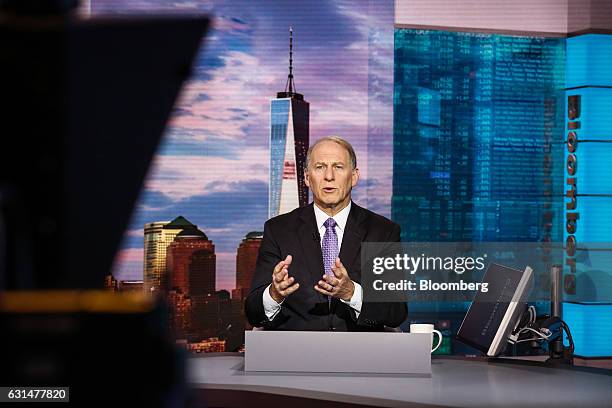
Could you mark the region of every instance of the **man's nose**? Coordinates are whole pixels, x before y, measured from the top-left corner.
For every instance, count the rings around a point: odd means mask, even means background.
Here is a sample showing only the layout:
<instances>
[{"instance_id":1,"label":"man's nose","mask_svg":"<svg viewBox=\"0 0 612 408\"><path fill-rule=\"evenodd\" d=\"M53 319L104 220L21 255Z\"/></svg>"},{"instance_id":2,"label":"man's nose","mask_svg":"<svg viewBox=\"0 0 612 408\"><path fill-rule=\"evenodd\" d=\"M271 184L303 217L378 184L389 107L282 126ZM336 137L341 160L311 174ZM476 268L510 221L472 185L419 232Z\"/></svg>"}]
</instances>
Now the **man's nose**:
<instances>
[{"instance_id":1,"label":"man's nose","mask_svg":"<svg viewBox=\"0 0 612 408\"><path fill-rule=\"evenodd\" d=\"M326 168L324 176L325 180L330 181L334 179L334 177L333 166L332 168L331 166Z\"/></svg>"}]
</instances>

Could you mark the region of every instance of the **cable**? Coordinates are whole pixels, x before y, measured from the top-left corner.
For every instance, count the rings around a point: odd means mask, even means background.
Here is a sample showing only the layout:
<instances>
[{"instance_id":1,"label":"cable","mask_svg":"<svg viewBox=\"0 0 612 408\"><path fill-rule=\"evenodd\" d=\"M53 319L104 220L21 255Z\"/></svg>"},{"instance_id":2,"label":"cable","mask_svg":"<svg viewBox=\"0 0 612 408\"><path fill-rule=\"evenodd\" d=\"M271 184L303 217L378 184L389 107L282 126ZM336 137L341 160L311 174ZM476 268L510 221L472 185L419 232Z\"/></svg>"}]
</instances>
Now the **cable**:
<instances>
[{"instance_id":1,"label":"cable","mask_svg":"<svg viewBox=\"0 0 612 408\"><path fill-rule=\"evenodd\" d=\"M541 341L545 339L535 337L527 339L519 340L518 340L511 344L523 343L521 342Z\"/></svg>"},{"instance_id":2,"label":"cable","mask_svg":"<svg viewBox=\"0 0 612 408\"><path fill-rule=\"evenodd\" d=\"M562 320L561 319L561 324L567 335L570 343L570 354L572 354L573 356L574 350L574 342L571 333L567 324Z\"/></svg>"},{"instance_id":3,"label":"cable","mask_svg":"<svg viewBox=\"0 0 612 408\"><path fill-rule=\"evenodd\" d=\"M532 323L536 321L536 316L537 312L535 306L531 305L528 308L528 309L530 316L530 322Z\"/></svg>"},{"instance_id":4,"label":"cable","mask_svg":"<svg viewBox=\"0 0 612 408\"><path fill-rule=\"evenodd\" d=\"M510 344L514 344L527 341L539 341L544 340L549 341L553 333L547 335L541 332L530 327L523 327L514 334L509 337L508 341ZM522 333L526 332L528 331L532 332L539 337L534 337L527 339L519 339ZM535 309L533 306L529 306L528 311L530 315L530 322L533 315L532 314Z\"/></svg>"},{"instance_id":5,"label":"cable","mask_svg":"<svg viewBox=\"0 0 612 408\"><path fill-rule=\"evenodd\" d=\"M532 327L523 327L508 337L508 343L513 345L514 354L516 351L516 344L526 342L537 342L542 347L542 341L550 342L553 335L558 331L552 332L549 331L550 334L546 335L538 330L537 330ZM574 352L575 346L569 327L565 321L560 320L561 327L559 329L562 345L563 343L563 331L567 335L569 343L569 350L563 346L564 351L569 351L570 359ZM535 310L535 307L529 306L527 311L529 315L529 324L534 323L533 318ZM537 336L534 337L519 339L521 335L528 332L531 332ZM550 343L548 343L550 348Z\"/></svg>"},{"instance_id":6,"label":"cable","mask_svg":"<svg viewBox=\"0 0 612 408\"><path fill-rule=\"evenodd\" d=\"M514 339L510 339L509 341L512 345L513 344L526 341L541 340L545 340L547 341L551 338L549 337L553 334L547 336L540 332L531 328L527 327L520 329L519 331L516 335ZM530 331L536 334L538 337L528 339L524 339L518 340L518 336L519 338L521 334L522 333L528 331Z\"/></svg>"},{"instance_id":7,"label":"cable","mask_svg":"<svg viewBox=\"0 0 612 408\"><path fill-rule=\"evenodd\" d=\"M548 335L546 335L539 331L529 327L524 327L526 328L521 329L518 334L519 334L525 331L530 331L534 333L538 336L545 340L549 340L549 339L552 334Z\"/></svg>"}]
</instances>

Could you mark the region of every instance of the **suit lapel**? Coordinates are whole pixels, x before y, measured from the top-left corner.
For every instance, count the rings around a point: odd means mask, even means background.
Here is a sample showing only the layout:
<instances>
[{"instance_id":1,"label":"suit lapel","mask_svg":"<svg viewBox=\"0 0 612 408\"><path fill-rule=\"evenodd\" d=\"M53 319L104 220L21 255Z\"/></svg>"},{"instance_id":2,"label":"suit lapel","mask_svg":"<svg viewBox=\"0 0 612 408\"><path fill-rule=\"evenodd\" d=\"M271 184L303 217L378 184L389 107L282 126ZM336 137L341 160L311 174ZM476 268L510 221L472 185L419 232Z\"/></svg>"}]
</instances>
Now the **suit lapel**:
<instances>
[{"instance_id":1,"label":"suit lapel","mask_svg":"<svg viewBox=\"0 0 612 408\"><path fill-rule=\"evenodd\" d=\"M324 272L323 260L320 243L320 235L316 225L316 219L314 213L313 202L311 204L305 207L300 216L300 224L298 227L298 237L306 259L309 273L316 283L321 277Z\"/></svg>"},{"instance_id":2,"label":"suit lapel","mask_svg":"<svg viewBox=\"0 0 612 408\"><path fill-rule=\"evenodd\" d=\"M365 220L365 212L358 206L354 203L351 203L351 208L345 228L339 257L349 273L351 273L351 268L360 252L361 243L365 237L366 233L364 226L362 225Z\"/></svg>"}]
</instances>

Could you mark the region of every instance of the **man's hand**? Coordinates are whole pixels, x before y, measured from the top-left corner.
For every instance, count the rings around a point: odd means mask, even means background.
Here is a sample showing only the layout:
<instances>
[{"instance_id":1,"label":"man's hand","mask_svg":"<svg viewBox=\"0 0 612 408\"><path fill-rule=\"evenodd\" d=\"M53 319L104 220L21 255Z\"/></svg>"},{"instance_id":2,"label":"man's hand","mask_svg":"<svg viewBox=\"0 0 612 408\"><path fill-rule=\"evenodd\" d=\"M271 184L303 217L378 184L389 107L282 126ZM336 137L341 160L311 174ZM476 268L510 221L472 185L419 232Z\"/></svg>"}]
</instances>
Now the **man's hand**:
<instances>
[{"instance_id":1,"label":"man's hand","mask_svg":"<svg viewBox=\"0 0 612 408\"><path fill-rule=\"evenodd\" d=\"M292 261L292 256L288 255L285 260L278 263L274 269L272 276L272 284L269 290L271 296L277 303L281 303L285 298L294 292L299 288L299 283L295 282L294 278L289 276L288 269Z\"/></svg>"},{"instance_id":2,"label":"man's hand","mask_svg":"<svg viewBox=\"0 0 612 408\"><path fill-rule=\"evenodd\" d=\"M341 262L339 258L336 258L335 265L331 267L334 274L334 277L324 274L323 277L314 288L319 292L323 294L341 299L348 302L353 296L355 287L353 282L350 278L347 271Z\"/></svg>"}]
</instances>

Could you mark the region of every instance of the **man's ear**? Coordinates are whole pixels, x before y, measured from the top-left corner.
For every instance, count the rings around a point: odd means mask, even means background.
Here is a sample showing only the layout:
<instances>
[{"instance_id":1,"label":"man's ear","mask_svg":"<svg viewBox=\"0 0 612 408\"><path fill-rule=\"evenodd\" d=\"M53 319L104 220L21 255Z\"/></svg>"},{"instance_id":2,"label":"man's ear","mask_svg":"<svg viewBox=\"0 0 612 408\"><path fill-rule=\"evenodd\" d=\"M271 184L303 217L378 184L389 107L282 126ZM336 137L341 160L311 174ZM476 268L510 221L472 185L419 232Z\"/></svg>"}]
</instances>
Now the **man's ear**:
<instances>
[{"instance_id":1,"label":"man's ear","mask_svg":"<svg viewBox=\"0 0 612 408\"><path fill-rule=\"evenodd\" d=\"M354 187L356 186L359 179L360 173L358 168L355 168L352 173L352 187Z\"/></svg>"},{"instance_id":2,"label":"man's ear","mask_svg":"<svg viewBox=\"0 0 612 408\"><path fill-rule=\"evenodd\" d=\"M307 187L310 187L309 178L308 170L306 169L305 168L304 175L305 179L305 183Z\"/></svg>"}]
</instances>

